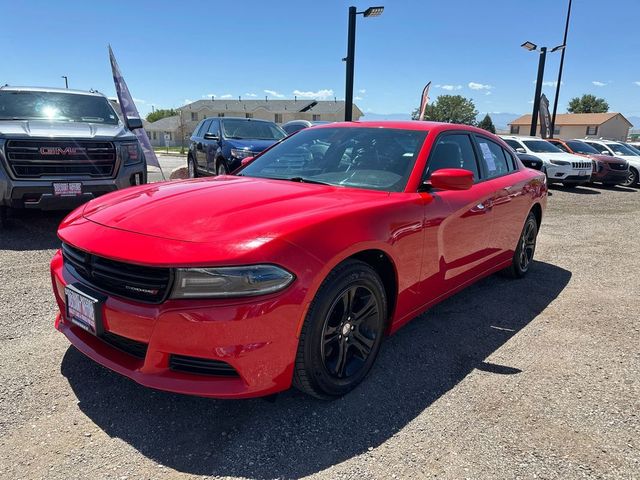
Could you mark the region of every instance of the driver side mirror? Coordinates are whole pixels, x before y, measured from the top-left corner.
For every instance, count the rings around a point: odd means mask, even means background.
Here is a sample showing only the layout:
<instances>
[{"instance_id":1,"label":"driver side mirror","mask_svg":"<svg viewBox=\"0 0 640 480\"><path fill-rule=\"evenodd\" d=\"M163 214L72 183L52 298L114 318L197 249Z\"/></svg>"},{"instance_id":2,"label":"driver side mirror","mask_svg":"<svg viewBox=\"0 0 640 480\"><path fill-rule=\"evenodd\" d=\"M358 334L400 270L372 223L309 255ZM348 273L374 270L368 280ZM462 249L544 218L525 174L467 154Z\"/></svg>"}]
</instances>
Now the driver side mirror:
<instances>
[{"instance_id":1,"label":"driver side mirror","mask_svg":"<svg viewBox=\"0 0 640 480\"><path fill-rule=\"evenodd\" d=\"M607 150L603 150L602 149L601 154L611 156L612 154Z\"/></svg>"},{"instance_id":2,"label":"driver side mirror","mask_svg":"<svg viewBox=\"0 0 640 480\"><path fill-rule=\"evenodd\" d=\"M454 168L444 168L435 171L431 174L429 179L425 184L433 188L443 190L468 190L473 186L474 178L474 173L466 169Z\"/></svg>"},{"instance_id":3,"label":"driver side mirror","mask_svg":"<svg viewBox=\"0 0 640 480\"><path fill-rule=\"evenodd\" d=\"M254 157L250 156L252 157L245 157L245 158L241 160L241 167L243 167L248 164L252 162L254 159Z\"/></svg>"},{"instance_id":4,"label":"driver side mirror","mask_svg":"<svg viewBox=\"0 0 640 480\"><path fill-rule=\"evenodd\" d=\"M143 128L143 124L141 119L136 117L126 118L126 123L129 130L132 130L139 129Z\"/></svg>"},{"instance_id":5,"label":"driver side mirror","mask_svg":"<svg viewBox=\"0 0 640 480\"><path fill-rule=\"evenodd\" d=\"M203 138L206 140L218 140L219 138L215 133L207 132L206 131Z\"/></svg>"},{"instance_id":6,"label":"driver side mirror","mask_svg":"<svg viewBox=\"0 0 640 480\"><path fill-rule=\"evenodd\" d=\"M524 148L520 147L516 148L515 150L517 153L526 154L526 150Z\"/></svg>"}]
</instances>

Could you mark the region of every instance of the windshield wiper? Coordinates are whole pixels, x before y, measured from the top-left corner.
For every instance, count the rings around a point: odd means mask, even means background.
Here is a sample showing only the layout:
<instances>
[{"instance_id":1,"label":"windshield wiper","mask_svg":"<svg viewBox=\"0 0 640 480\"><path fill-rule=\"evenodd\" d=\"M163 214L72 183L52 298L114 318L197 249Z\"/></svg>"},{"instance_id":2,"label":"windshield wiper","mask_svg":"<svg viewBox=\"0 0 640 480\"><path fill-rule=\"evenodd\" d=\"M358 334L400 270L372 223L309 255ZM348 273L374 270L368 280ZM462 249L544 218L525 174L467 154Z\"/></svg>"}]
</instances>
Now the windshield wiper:
<instances>
[{"instance_id":1,"label":"windshield wiper","mask_svg":"<svg viewBox=\"0 0 640 480\"><path fill-rule=\"evenodd\" d=\"M304 183L316 184L327 185L332 185L329 183L315 180L304 178L305 177L295 176L297 177L293 177L287 178L287 180L295 182Z\"/></svg>"}]
</instances>

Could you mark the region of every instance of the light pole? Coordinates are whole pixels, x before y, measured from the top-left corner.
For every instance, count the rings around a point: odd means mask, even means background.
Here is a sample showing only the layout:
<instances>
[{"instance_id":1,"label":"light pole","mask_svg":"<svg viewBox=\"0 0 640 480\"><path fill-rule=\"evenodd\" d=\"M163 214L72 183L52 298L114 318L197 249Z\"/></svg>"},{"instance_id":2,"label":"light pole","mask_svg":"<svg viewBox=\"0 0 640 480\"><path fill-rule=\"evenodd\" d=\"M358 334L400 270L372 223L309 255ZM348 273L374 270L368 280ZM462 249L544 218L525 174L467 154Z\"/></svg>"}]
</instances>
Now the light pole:
<instances>
[{"instance_id":1,"label":"light pole","mask_svg":"<svg viewBox=\"0 0 640 480\"><path fill-rule=\"evenodd\" d=\"M63 78L64 78L65 82L65 88L68 89L68 77L63 75L63 76L60 77Z\"/></svg>"},{"instance_id":2,"label":"light pole","mask_svg":"<svg viewBox=\"0 0 640 480\"><path fill-rule=\"evenodd\" d=\"M355 43L356 19L356 15L362 14L365 17L371 17L380 16L384 10L384 6L370 7L361 12L357 12L356 6L349 7L348 26L348 33L347 56L342 60L346 61L346 78L345 101L345 121L352 121L353 99L354 67Z\"/></svg>"},{"instance_id":3,"label":"light pole","mask_svg":"<svg viewBox=\"0 0 640 480\"><path fill-rule=\"evenodd\" d=\"M556 92L555 96L551 124L551 130L550 135L552 139L553 137L555 129L556 116L562 77L564 60L566 48L568 31L570 20L571 8L572 4L572 0L569 0L567 15L564 34L563 41L564 48L562 50L559 69L558 78L556 88Z\"/></svg>"},{"instance_id":4,"label":"light pole","mask_svg":"<svg viewBox=\"0 0 640 480\"><path fill-rule=\"evenodd\" d=\"M533 102L532 120L530 132L530 136L536 136L537 130L537 120L539 109L539 103L542 91L542 87L544 76L544 71L547 51L547 47L540 47L540 56L538 66L538 72L537 76L535 94ZM520 45L529 51L535 51L538 49L537 45L528 41ZM553 48L550 52L554 52L564 48L564 44Z\"/></svg>"}]
</instances>

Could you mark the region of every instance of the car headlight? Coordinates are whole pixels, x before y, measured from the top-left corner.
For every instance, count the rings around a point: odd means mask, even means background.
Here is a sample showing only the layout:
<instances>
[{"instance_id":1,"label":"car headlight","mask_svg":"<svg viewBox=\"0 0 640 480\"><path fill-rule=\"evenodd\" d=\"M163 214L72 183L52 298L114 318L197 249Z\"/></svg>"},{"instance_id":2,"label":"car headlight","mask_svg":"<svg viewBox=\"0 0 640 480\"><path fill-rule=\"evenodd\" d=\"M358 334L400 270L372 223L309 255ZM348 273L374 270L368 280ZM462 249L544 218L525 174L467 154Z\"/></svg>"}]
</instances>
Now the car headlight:
<instances>
[{"instance_id":1,"label":"car headlight","mask_svg":"<svg viewBox=\"0 0 640 480\"><path fill-rule=\"evenodd\" d=\"M138 142L134 142L130 143L126 143L122 144L120 149L122 158L123 158L124 165L132 165L138 163L142 161L142 152Z\"/></svg>"},{"instance_id":2,"label":"car headlight","mask_svg":"<svg viewBox=\"0 0 640 480\"><path fill-rule=\"evenodd\" d=\"M241 159L249 157L254 155L252 151L251 150L241 149L231 149L231 155L237 159Z\"/></svg>"},{"instance_id":3,"label":"car headlight","mask_svg":"<svg viewBox=\"0 0 640 480\"><path fill-rule=\"evenodd\" d=\"M177 269L174 287L171 296L173 298L224 298L243 297L261 295L277 292L285 288L292 283L295 278L293 274L278 266L265 264L266 265L257 265L233 267L201 268L184 268Z\"/></svg>"},{"instance_id":4,"label":"car headlight","mask_svg":"<svg viewBox=\"0 0 640 480\"><path fill-rule=\"evenodd\" d=\"M571 163L567 161L557 160L550 160L550 163L560 166L566 166L571 165Z\"/></svg>"}]
</instances>

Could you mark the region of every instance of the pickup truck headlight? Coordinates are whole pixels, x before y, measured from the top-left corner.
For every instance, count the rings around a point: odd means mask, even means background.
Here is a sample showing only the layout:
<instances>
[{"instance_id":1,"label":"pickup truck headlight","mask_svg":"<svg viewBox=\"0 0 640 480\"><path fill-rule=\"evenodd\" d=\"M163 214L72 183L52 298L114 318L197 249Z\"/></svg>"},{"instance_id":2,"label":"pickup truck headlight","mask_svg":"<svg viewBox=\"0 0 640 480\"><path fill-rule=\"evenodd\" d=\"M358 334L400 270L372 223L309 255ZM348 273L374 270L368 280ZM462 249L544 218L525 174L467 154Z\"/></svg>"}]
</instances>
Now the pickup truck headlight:
<instances>
[{"instance_id":1,"label":"pickup truck headlight","mask_svg":"<svg viewBox=\"0 0 640 480\"><path fill-rule=\"evenodd\" d=\"M125 165L131 165L136 164L142 161L142 152L138 142L133 142L131 143L127 143L121 144L120 149L122 158Z\"/></svg>"},{"instance_id":2,"label":"pickup truck headlight","mask_svg":"<svg viewBox=\"0 0 640 480\"><path fill-rule=\"evenodd\" d=\"M187 298L224 298L243 297L261 295L277 292L287 287L295 278L293 274L278 266L267 264L235 267L195 268L177 269L175 282L171 297L176 299Z\"/></svg>"},{"instance_id":3,"label":"pickup truck headlight","mask_svg":"<svg viewBox=\"0 0 640 480\"><path fill-rule=\"evenodd\" d=\"M560 166L567 166L571 165L571 162L559 160L550 160L550 163Z\"/></svg>"},{"instance_id":4,"label":"pickup truck headlight","mask_svg":"<svg viewBox=\"0 0 640 480\"><path fill-rule=\"evenodd\" d=\"M252 151L248 150L240 149L231 149L231 155L237 159L241 159L249 157L254 155Z\"/></svg>"}]
</instances>

